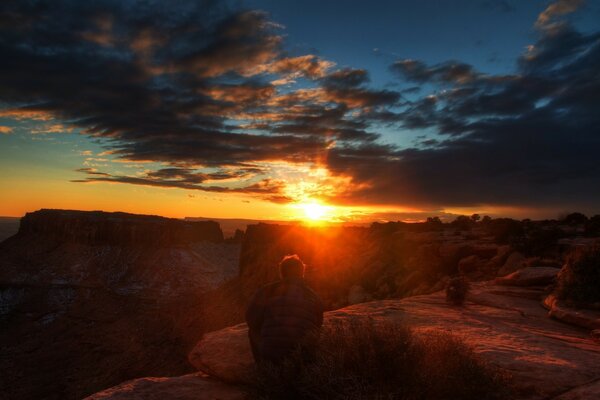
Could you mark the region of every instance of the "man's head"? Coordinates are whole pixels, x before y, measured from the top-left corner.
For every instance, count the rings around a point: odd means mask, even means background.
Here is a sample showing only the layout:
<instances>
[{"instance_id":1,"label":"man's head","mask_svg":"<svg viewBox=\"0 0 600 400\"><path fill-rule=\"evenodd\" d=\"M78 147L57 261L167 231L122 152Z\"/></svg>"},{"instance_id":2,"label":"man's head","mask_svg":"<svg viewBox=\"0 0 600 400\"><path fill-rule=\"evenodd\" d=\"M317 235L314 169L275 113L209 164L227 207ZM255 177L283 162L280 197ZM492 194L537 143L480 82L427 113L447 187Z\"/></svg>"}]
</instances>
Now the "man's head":
<instances>
[{"instance_id":1,"label":"man's head","mask_svg":"<svg viewBox=\"0 0 600 400\"><path fill-rule=\"evenodd\" d=\"M295 254L293 255L288 255L283 258L279 264L280 273L281 279L292 278L298 278L302 279L304 277L305 265L299 257L299 256Z\"/></svg>"}]
</instances>

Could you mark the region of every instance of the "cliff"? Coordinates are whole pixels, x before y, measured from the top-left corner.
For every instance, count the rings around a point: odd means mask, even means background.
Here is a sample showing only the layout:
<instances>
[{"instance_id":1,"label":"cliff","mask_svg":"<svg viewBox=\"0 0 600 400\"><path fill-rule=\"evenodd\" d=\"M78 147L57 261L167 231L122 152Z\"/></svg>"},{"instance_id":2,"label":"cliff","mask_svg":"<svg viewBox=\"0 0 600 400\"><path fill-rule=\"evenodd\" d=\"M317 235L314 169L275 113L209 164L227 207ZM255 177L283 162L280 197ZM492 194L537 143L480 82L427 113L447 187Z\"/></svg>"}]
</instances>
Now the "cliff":
<instances>
[{"instance_id":1,"label":"cliff","mask_svg":"<svg viewBox=\"0 0 600 400\"><path fill-rule=\"evenodd\" d=\"M22 219L18 234L22 236L31 235L50 236L64 240L90 244L115 244L123 246L156 246L163 247L186 244L200 241L223 242L223 234L218 223L211 221L190 221L147 215L140 215L118 212L82 211L44 209L31 213L27 213Z\"/></svg>"},{"instance_id":2,"label":"cliff","mask_svg":"<svg viewBox=\"0 0 600 400\"><path fill-rule=\"evenodd\" d=\"M0 368L3 372L0 391L12 399L78 399L88 394L127 379L141 376L181 374L191 370L185 360L186 351L204 331L202 317L205 294L238 273L239 244L224 243L219 226L213 222L193 222L150 216L115 213L50 210L41 210L24 216L18 233L0 244L0 340L4 353L11 357L0 357Z\"/></svg>"}]
</instances>

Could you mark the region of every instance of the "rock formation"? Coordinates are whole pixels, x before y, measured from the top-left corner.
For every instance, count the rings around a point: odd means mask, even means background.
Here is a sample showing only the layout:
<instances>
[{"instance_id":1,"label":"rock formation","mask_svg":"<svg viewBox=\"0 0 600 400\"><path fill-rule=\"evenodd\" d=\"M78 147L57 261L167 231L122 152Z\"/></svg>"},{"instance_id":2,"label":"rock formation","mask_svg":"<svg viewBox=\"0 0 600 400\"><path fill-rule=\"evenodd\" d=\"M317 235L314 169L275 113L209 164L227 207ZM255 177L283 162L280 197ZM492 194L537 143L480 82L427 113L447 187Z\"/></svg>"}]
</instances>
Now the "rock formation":
<instances>
[{"instance_id":1,"label":"rock formation","mask_svg":"<svg viewBox=\"0 0 600 400\"><path fill-rule=\"evenodd\" d=\"M125 382L117 386L95 394L86 398L86 400L165 400L169 399L190 400L242 400L246 398L244 391L233 386L224 384L201 373L196 373L178 377L166 378L142 378Z\"/></svg>"},{"instance_id":2,"label":"rock formation","mask_svg":"<svg viewBox=\"0 0 600 400\"><path fill-rule=\"evenodd\" d=\"M191 371L185 360L188 347L194 343L204 330L201 317L204 294L238 273L239 244L224 243L218 224L211 222L193 222L150 216L113 213L54 210L42 210L24 216L18 234L0 243L0 341L3 353L11 357L0 357L1 391L11 399L76 399L131 378L152 375L176 375Z\"/></svg>"}]
</instances>

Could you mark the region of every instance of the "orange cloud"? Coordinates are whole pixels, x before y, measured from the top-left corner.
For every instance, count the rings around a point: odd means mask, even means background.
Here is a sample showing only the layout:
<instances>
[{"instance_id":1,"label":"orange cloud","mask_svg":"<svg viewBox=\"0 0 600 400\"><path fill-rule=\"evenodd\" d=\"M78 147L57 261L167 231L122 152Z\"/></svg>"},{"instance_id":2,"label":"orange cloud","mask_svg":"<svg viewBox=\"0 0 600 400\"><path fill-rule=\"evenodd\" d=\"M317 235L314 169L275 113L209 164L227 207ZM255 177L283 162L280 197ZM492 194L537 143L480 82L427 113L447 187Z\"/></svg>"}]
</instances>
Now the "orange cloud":
<instances>
[{"instance_id":1,"label":"orange cloud","mask_svg":"<svg viewBox=\"0 0 600 400\"><path fill-rule=\"evenodd\" d=\"M6 126L0 126L0 134L9 134L13 132L13 128Z\"/></svg>"},{"instance_id":2,"label":"orange cloud","mask_svg":"<svg viewBox=\"0 0 600 400\"><path fill-rule=\"evenodd\" d=\"M53 117L51 113L45 111L30 109L23 109L16 108L10 109L0 110L0 117L10 118L17 120L25 120L27 119L39 121L49 121L53 119Z\"/></svg>"},{"instance_id":3,"label":"orange cloud","mask_svg":"<svg viewBox=\"0 0 600 400\"><path fill-rule=\"evenodd\" d=\"M575 11L583 4L583 0L558 0L547 7L543 12L539 14L538 18L536 21L535 25L537 28L544 29L548 28L552 26L552 20L557 17L564 15L569 14Z\"/></svg>"}]
</instances>

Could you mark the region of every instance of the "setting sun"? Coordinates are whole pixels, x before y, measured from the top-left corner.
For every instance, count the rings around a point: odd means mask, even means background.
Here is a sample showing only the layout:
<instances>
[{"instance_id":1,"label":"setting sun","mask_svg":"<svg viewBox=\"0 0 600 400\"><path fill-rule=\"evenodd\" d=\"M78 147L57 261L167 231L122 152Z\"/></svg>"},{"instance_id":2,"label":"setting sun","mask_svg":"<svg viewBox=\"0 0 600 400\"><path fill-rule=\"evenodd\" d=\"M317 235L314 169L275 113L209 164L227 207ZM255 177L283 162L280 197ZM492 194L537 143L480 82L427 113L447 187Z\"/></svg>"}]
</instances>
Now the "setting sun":
<instances>
[{"instance_id":1,"label":"setting sun","mask_svg":"<svg viewBox=\"0 0 600 400\"><path fill-rule=\"evenodd\" d=\"M320 204L316 203L309 203L304 205L303 203L302 208L304 211L306 218L313 221L319 221L324 219L328 216L328 212L330 207Z\"/></svg>"}]
</instances>

